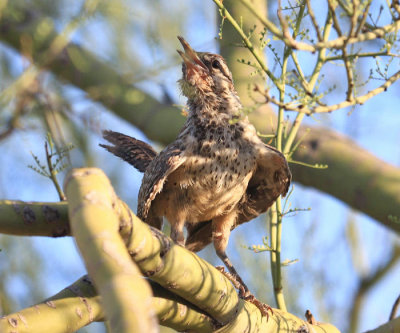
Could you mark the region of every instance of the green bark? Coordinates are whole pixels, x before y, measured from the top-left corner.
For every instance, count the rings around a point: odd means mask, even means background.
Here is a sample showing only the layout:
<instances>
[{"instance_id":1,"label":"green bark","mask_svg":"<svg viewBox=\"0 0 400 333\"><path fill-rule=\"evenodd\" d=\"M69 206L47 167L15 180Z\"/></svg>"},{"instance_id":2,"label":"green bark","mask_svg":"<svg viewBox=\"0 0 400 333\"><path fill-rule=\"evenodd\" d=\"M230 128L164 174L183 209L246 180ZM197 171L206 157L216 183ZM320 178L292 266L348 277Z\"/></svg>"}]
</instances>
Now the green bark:
<instances>
[{"instance_id":1,"label":"green bark","mask_svg":"<svg viewBox=\"0 0 400 333\"><path fill-rule=\"evenodd\" d=\"M92 278L97 289L104 300L103 304L106 315L110 322L111 332L158 332L158 327L151 299L151 290L148 284L142 277L138 268L129 255L119 231L120 224L117 209L119 201L108 179L100 169L73 169L66 177L64 188L68 201L68 208L71 230L82 256L89 274Z\"/></svg>"},{"instance_id":2,"label":"green bark","mask_svg":"<svg viewBox=\"0 0 400 333\"><path fill-rule=\"evenodd\" d=\"M68 218L68 204L65 202L49 203L16 201L6 200L2 200L0 203L0 233L23 236L41 236L58 237L70 235L70 228Z\"/></svg>"},{"instance_id":3,"label":"green bark","mask_svg":"<svg viewBox=\"0 0 400 333\"><path fill-rule=\"evenodd\" d=\"M123 332L121 321L131 320L138 311L144 310L140 320L153 311L157 314L162 324L172 327L197 332L211 332L214 322L223 326L215 332L235 332L247 329L251 332L295 332L308 323L294 315L275 309L268 321L255 306L238 298L237 293L228 279L215 268L192 252L173 243L168 237L139 220L126 205L116 197L106 176L99 169L74 169L66 179L65 185L72 231L94 284L102 297L105 316L111 320L111 327L118 332ZM56 308L66 308L64 318L61 314L54 315L57 322L50 325L57 325L68 320L75 321L70 326L75 329L101 317L99 307L94 314L78 307L87 304L79 299L71 300L67 293L68 299L62 299ZM47 323L33 316L40 317L40 313L33 312L35 308L30 308L16 314L9 315L0 322L0 328L12 330L17 326L25 328L25 322L29 323L29 332L36 333L30 325L40 325L41 332ZM157 294L162 300L146 302L148 295L146 281L142 279L132 267L135 262L143 274L166 289ZM337 332L336 328L329 324L319 324L312 327L317 332ZM46 315L50 316L54 308L53 303L44 302L41 306ZM19 203L31 210L30 204L36 209L46 203ZM66 332L65 327L51 326L54 333ZM92 293L88 302L99 302ZM75 323L76 313L85 315ZM65 210L65 204L53 204ZM70 287L66 289L72 291L81 296L75 289ZM13 206L12 201L2 204ZM3 222L0 218L0 230ZM13 229L13 234L19 234ZM35 235L40 234L34 230ZM180 296L184 301L174 295ZM21 224L20 228L26 227Z\"/></svg>"},{"instance_id":4,"label":"green bark","mask_svg":"<svg viewBox=\"0 0 400 333\"><path fill-rule=\"evenodd\" d=\"M213 331L214 329L215 321L210 317L187 301L150 280L150 284L152 288L154 296L153 301L153 307L157 314L160 324L174 329L178 331L184 331L204 333Z\"/></svg>"},{"instance_id":5,"label":"green bark","mask_svg":"<svg viewBox=\"0 0 400 333\"><path fill-rule=\"evenodd\" d=\"M79 329L95 321L104 321L104 314L102 306L102 302L89 278L84 276L71 285L64 289L54 296L40 303L4 317L0 319L0 332L9 333L13 332L17 329L19 333L30 333L41 332L64 333L74 332ZM151 283L154 296L152 299L152 306L158 317L160 324L181 331L185 330L189 328L194 331L199 333L212 331L213 325L212 320L207 316L197 310L190 307L187 302L175 295L165 290L155 283Z\"/></svg>"},{"instance_id":6,"label":"green bark","mask_svg":"<svg viewBox=\"0 0 400 333\"><path fill-rule=\"evenodd\" d=\"M400 317L394 318L396 319L391 320L375 329L364 332L366 333L380 333L395 332L399 332L400 330Z\"/></svg>"},{"instance_id":7,"label":"green bark","mask_svg":"<svg viewBox=\"0 0 400 333\"><path fill-rule=\"evenodd\" d=\"M400 224L390 219L388 215L400 216L400 169L380 160L344 136L322 129L314 129L309 133L301 146L295 153L295 159L309 163L324 163L328 164L328 169L311 169L293 163L291 167L295 179L300 178L303 185L317 188L321 191L330 194L346 203L353 208L361 211L380 222L386 227L400 233Z\"/></svg>"},{"instance_id":8,"label":"green bark","mask_svg":"<svg viewBox=\"0 0 400 333\"><path fill-rule=\"evenodd\" d=\"M54 296L40 303L17 312L0 318L0 332L5 333L37 333L41 332L64 333L74 332L80 328L94 321L101 321L104 316L99 297L94 289L92 284L86 279L81 279Z\"/></svg>"}]
</instances>

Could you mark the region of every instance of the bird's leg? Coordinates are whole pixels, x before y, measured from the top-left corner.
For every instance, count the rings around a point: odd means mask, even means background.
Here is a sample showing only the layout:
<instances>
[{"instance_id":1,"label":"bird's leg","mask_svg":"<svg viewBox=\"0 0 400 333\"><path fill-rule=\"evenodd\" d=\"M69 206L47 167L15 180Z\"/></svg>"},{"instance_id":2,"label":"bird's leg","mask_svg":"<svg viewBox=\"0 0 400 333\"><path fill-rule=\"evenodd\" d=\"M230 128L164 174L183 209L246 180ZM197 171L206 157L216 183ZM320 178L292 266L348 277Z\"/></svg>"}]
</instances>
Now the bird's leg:
<instances>
[{"instance_id":1,"label":"bird's leg","mask_svg":"<svg viewBox=\"0 0 400 333\"><path fill-rule=\"evenodd\" d=\"M251 295L251 294L247 286L237 272L227 255L225 251L220 251L216 250L217 254L224 263L232 277L239 283L239 294L242 298L247 299L245 298Z\"/></svg>"},{"instance_id":2,"label":"bird's leg","mask_svg":"<svg viewBox=\"0 0 400 333\"><path fill-rule=\"evenodd\" d=\"M260 310L263 315L268 317L268 311L271 311L271 314L273 314L272 308L268 305L261 302L250 292L247 286L237 272L232 263L228 257L225 251L228 243L230 232L236 217L236 212L221 216L217 218L213 219L212 223L213 229L213 242L216 252L219 257L224 263L228 270L231 276L228 276L229 280L233 279L238 283L233 283L234 286L239 289L239 296L245 300L250 302L254 304Z\"/></svg>"},{"instance_id":3,"label":"bird's leg","mask_svg":"<svg viewBox=\"0 0 400 333\"><path fill-rule=\"evenodd\" d=\"M240 293L240 290L244 288L242 286L236 278L232 276L232 274L226 271L225 270L224 266L215 266L215 268L223 274L233 285Z\"/></svg>"},{"instance_id":4,"label":"bird's leg","mask_svg":"<svg viewBox=\"0 0 400 333\"><path fill-rule=\"evenodd\" d=\"M185 242L183 230L184 225L185 221L184 219L180 219L176 220L177 219L173 220L169 220L171 225L171 237L174 242L179 245L184 247L185 246Z\"/></svg>"},{"instance_id":5,"label":"bird's leg","mask_svg":"<svg viewBox=\"0 0 400 333\"><path fill-rule=\"evenodd\" d=\"M236 212L234 211L230 213L216 218L212 220L213 234L213 242L216 252L218 256L223 262L234 279L235 278L239 283L243 287L239 289L241 296L245 297L250 293L248 288L239 275L227 255L225 251L227 246L232 226L236 218Z\"/></svg>"}]
</instances>

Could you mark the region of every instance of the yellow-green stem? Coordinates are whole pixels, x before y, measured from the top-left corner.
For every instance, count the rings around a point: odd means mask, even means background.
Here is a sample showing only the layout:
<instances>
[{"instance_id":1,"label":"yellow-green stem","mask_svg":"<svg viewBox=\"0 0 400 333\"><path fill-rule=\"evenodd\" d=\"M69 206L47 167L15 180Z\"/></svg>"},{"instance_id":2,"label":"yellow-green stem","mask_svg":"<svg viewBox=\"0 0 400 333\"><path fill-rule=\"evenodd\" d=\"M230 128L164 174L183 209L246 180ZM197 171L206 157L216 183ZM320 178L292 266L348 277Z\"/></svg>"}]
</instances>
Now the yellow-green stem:
<instances>
[{"instance_id":1,"label":"yellow-green stem","mask_svg":"<svg viewBox=\"0 0 400 333\"><path fill-rule=\"evenodd\" d=\"M272 251L270 252L271 260L271 270L273 278L274 293L277 306L280 310L286 311L286 307L282 290L280 254L281 248L281 234L282 230L281 219L281 210L277 203L280 202L280 197L274 205L275 208L272 212L272 217L270 225L270 234ZM282 150L283 130L283 122L284 112L283 108L280 108L278 114L277 138L276 143L277 149L281 151ZM282 69L281 79L283 84L280 93L280 100L283 101L285 94L285 83L288 57L288 53L285 52Z\"/></svg>"},{"instance_id":2,"label":"yellow-green stem","mask_svg":"<svg viewBox=\"0 0 400 333\"><path fill-rule=\"evenodd\" d=\"M282 225L282 213L281 198L278 198L272 211L272 216L270 226L270 234L272 251L270 252L271 260L271 270L273 278L274 294L277 306L280 309L286 311L286 306L283 292L281 268L281 247ZM288 61L293 49L289 47L285 45L282 66L282 70L280 79L281 83L281 87L279 90L279 94L280 102L284 103L285 93L285 87ZM280 106L278 113L278 122L277 129L276 146L279 151L282 151L283 145L283 133L284 109ZM300 26L300 23L304 14L305 7L304 5L300 7L297 19L295 31L293 33L293 38L295 39ZM293 132L293 128L292 126L291 132ZM291 136L295 136L295 132L294 134Z\"/></svg>"},{"instance_id":3,"label":"yellow-green stem","mask_svg":"<svg viewBox=\"0 0 400 333\"><path fill-rule=\"evenodd\" d=\"M305 115L304 113L298 113L293 123L293 125L289 133L282 152L286 155L289 153L293 145L294 140L300 127L302 121Z\"/></svg>"},{"instance_id":4,"label":"yellow-green stem","mask_svg":"<svg viewBox=\"0 0 400 333\"><path fill-rule=\"evenodd\" d=\"M281 250L282 218L282 213L281 198L278 198L271 213L270 233L271 237L271 246L273 250L271 253L271 269L273 277L274 293L277 306L279 308L286 311L285 301L282 289L281 262L280 254ZM300 127L302 121L304 117L304 113L298 113L282 150L282 133L283 109L280 107L278 117L277 142L277 148L285 154L289 153L293 145L294 140ZM313 90L319 76L324 60L326 49L321 49L319 52L318 59L314 68L310 82L307 82L301 72L303 86L309 91ZM282 87L280 90L280 102L284 102L285 86L285 80L288 57L293 52L285 48L284 58L281 77L282 81ZM328 40L332 24L332 20L329 14L328 15L324 29L323 39L324 41ZM292 55L296 67L297 65L297 57ZM300 11L298 20L300 20L304 12Z\"/></svg>"},{"instance_id":5,"label":"yellow-green stem","mask_svg":"<svg viewBox=\"0 0 400 333\"><path fill-rule=\"evenodd\" d=\"M318 54L318 58L312 74L311 78L309 82L307 82L301 72L299 72L301 75L303 80L303 85L307 90L311 92L314 88L320 73L320 71L325 60L326 49L321 49ZM293 143L305 114L301 113L298 113L292 127L290 131L283 150L283 154L288 154L293 146ZM327 41L329 37L332 25L332 19L330 14L328 13L327 19L325 23L324 31L323 36L323 41ZM297 58L293 52L292 57L296 67L299 68Z\"/></svg>"},{"instance_id":6,"label":"yellow-green stem","mask_svg":"<svg viewBox=\"0 0 400 333\"><path fill-rule=\"evenodd\" d=\"M262 69L274 83L279 90L281 85L278 80L268 68L264 61L262 57L254 47L251 42L237 22L231 15L224 6L221 0L213 0L214 3L220 8L225 19L229 21L237 32L238 32L242 39L245 45L253 55Z\"/></svg>"},{"instance_id":7,"label":"yellow-green stem","mask_svg":"<svg viewBox=\"0 0 400 333\"><path fill-rule=\"evenodd\" d=\"M274 288L275 288L277 276L276 268L277 266L277 256L275 251L277 244L276 245L277 239L277 237L272 236L277 234L277 217L276 206L275 204L271 206L270 213L270 225L269 223L270 231L270 237L271 239L270 246L272 250L270 251L271 271L272 280ZM274 294L277 307L278 307L278 303L277 296L274 289Z\"/></svg>"}]
</instances>

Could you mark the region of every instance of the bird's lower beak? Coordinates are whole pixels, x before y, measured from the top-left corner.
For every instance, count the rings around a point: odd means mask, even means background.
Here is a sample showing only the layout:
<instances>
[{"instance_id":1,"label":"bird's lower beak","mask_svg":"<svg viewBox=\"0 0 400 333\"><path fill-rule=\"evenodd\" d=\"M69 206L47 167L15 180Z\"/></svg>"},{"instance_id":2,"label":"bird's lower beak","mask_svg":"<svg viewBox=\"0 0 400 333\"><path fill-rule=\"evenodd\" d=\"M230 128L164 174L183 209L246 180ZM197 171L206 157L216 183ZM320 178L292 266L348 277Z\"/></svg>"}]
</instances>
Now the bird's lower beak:
<instances>
[{"instance_id":1,"label":"bird's lower beak","mask_svg":"<svg viewBox=\"0 0 400 333\"><path fill-rule=\"evenodd\" d=\"M183 47L185 52L178 50L177 51L182 58L185 63L187 69L191 71L193 70L197 71L201 69L200 68L208 72L208 68L205 65L200 59L197 54L191 47L184 39L183 37L179 36L178 37L178 38Z\"/></svg>"}]
</instances>

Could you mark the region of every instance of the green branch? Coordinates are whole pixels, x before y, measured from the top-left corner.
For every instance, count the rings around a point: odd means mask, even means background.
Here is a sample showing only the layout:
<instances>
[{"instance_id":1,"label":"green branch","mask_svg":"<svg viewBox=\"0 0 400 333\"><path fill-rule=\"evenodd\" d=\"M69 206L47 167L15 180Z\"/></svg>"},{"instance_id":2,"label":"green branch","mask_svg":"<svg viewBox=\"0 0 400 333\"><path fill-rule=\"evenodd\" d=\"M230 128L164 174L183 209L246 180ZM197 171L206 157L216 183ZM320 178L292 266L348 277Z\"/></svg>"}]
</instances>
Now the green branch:
<instances>
[{"instance_id":1,"label":"green branch","mask_svg":"<svg viewBox=\"0 0 400 333\"><path fill-rule=\"evenodd\" d=\"M7 332L12 331L15 327L19 327L18 333L33 333L40 332L65 333L74 332L83 327L93 322L101 322L105 320L102 302L95 289L93 284L88 276L84 276L74 283L53 296L36 305L24 309L12 314L4 316L0 320L0 332ZM152 307L156 314L161 325L170 327L176 330L181 331L188 329L200 333L212 332L214 328L212 319L177 296L161 287L157 283L150 282L154 296L152 299Z\"/></svg>"},{"instance_id":2,"label":"green branch","mask_svg":"<svg viewBox=\"0 0 400 333\"><path fill-rule=\"evenodd\" d=\"M29 202L6 200L2 200L0 203L0 233L5 234L21 236L39 236L58 237L70 235L70 229L68 217L68 204L65 202L48 203L36 202Z\"/></svg>"},{"instance_id":3,"label":"green branch","mask_svg":"<svg viewBox=\"0 0 400 333\"><path fill-rule=\"evenodd\" d=\"M151 295L151 290L147 282L142 278L138 267L131 259L119 231L120 224L116 206L118 205L119 201L109 181L102 171L98 169L74 169L68 174L64 183L65 192L68 200L68 209L72 233L84 260L87 270L104 301L103 305L106 316L110 322L111 332L158 332L154 310L152 306Z\"/></svg>"},{"instance_id":4,"label":"green branch","mask_svg":"<svg viewBox=\"0 0 400 333\"><path fill-rule=\"evenodd\" d=\"M65 180L66 197L70 200L68 208L73 232L91 277L101 296L106 318L111 318L111 326L119 332L124 331L119 324L126 316L131 322L138 310L138 304L146 312L144 316L157 312L152 300L147 303L137 298L145 292L146 297L148 286L143 287L147 282L139 278L130 265L137 265L144 276L158 283L166 290L185 299L189 303L184 303L192 309L201 313L200 309L224 327L214 332L232 332L241 331L247 327L258 327L263 331L294 333L300 328L308 325L305 321L286 312L274 309L274 314L268 321L255 306L238 298L237 293L227 278L211 265L183 247L175 245L168 237L139 220L124 203L117 198L104 174L97 169L74 169ZM318 332L335 333L339 331L331 325L321 323L308 328ZM207 326L210 322L205 318L208 323L185 320L186 330L200 331L194 325ZM64 313L77 310L74 305L82 300L66 300ZM15 320L4 320L0 325L7 327L15 323L20 324L21 316L11 315L6 318L18 318ZM83 319L76 324L85 325L90 317L85 308ZM25 203L25 211L36 209L38 205ZM100 309L96 309L96 315L92 312L92 320L99 315ZM127 301L129 311L120 307ZM39 332L48 331L41 323ZM65 210L66 202L56 204ZM63 330L50 330L54 333L65 332L65 325ZM43 303L43 309L50 306L54 303ZM181 320L173 315L170 320ZM59 321L63 322L67 319L62 317ZM51 308L49 313L57 313ZM165 325L174 326L163 321ZM37 333L31 329L29 333ZM35 312L36 317L42 317ZM32 321L39 319L35 317ZM120 243L125 242L126 246Z\"/></svg>"}]
</instances>

